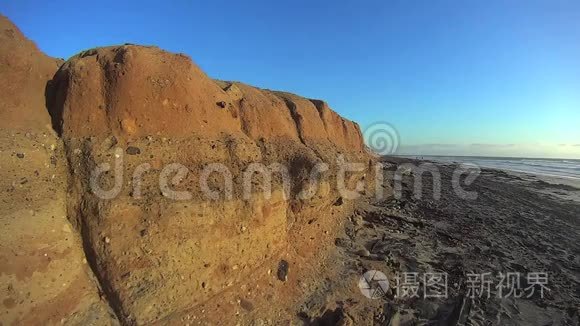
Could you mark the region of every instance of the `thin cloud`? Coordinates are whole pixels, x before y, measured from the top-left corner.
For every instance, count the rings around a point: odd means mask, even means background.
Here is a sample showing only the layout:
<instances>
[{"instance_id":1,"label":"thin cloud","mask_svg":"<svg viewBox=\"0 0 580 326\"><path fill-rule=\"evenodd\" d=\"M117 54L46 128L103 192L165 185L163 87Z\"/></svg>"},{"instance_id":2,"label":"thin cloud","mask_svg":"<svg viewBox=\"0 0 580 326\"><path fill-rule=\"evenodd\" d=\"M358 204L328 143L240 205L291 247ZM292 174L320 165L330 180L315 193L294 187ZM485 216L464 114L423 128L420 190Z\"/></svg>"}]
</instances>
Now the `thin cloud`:
<instances>
[{"instance_id":1,"label":"thin cloud","mask_svg":"<svg viewBox=\"0 0 580 326\"><path fill-rule=\"evenodd\" d=\"M431 144L424 144L419 146L422 146L427 147L444 148L451 148L459 146L456 144L451 144L437 143L433 143Z\"/></svg>"},{"instance_id":2,"label":"thin cloud","mask_svg":"<svg viewBox=\"0 0 580 326\"><path fill-rule=\"evenodd\" d=\"M410 150L411 149L443 149L456 148L460 145L456 144L452 144L434 143L430 143L432 144L427 144L407 145L402 145L401 148L404 149Z\"/></svg>"},{"instance_id":3,"label":"thin cloud","mask_svg":"<svg viewBox=\"0 0 580 326\"><path fill-rule=\"evenodd\" d=\"M515 147L515 144L498 144L480 143L475 143L471 144L472 147L495 148Z\"/></svg>"}]
</instances>

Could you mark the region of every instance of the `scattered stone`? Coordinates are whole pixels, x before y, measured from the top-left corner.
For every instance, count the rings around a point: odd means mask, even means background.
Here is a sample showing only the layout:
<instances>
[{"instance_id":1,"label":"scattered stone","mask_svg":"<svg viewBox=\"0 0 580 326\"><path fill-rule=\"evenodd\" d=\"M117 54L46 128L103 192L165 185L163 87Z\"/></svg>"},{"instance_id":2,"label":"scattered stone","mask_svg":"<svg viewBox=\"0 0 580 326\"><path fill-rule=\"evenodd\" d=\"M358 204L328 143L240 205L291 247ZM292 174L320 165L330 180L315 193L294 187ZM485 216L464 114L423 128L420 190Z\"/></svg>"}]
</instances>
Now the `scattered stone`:
<instances>
[{"instance_id":1,"label":"scattered stone","mask_svg":"<svg viewBox=\"0 0 580 326\"><path fill-rule=\"evenodd\" d=\"M440 307L439 306L436 302L428 300L422 300L417 303L417 308L419 311L421 315L421 317L429 319L433 319L437 317L437 314Z\"/></svg>"},{"instance_id":2,"label":"scattered stone","mask_svg":"<svg viewBox=\"0 0 580 326\"><path fill-rule=\"evenodd\" d=\"M226 102L224 101L218 101L220 102L216 102L216 106L217 105L221 108L225 108L226 106Z\"/></svg>"},{"instance_id":3,"label":"scattered stone","mask_svg":"<svg viewBox=\"0 0 580 326\"><path fill-rule=\"evenodd\" d=\"M354 326L355 324L352 318L351 319L346 313L342 315L336 324L338 326Z\"/></svg>"},{"instance_id":4,"label":"scattered stone","mask_svg":"<svg viewBox=\"0 0 580 326\"><path fill-rule=\"evenodd\" d=\"M341 206L343 203L343 198L341 197L339 197L334 203L333 205L336 206Z\"/></svg>"},{"instance_id":5,"label":"scattered stone","mask_svg":"<svg viewBox=\"0 0 580 326\"><path fill-rule=\"evenodd\" d=\"M362 226L364 222L362 216L358 215L354 215L352 219L354 225L358 226Z\"/></svg>"},{"instance_id":6,"label":"scattered stone","mask_svg":"<svg viewBox=\"0 0 580 326\"><path fill-rule=\"evenodd\" d=\"M140 236L143 237L148 235L148 230L146 229L142 229L140 232Z\"/></svg>"},{"instance_id":7,"label":"scattered stone","mask_svg":"<svg viewBox=\"0 0 580 326\"><path fill-rule=\"evenodd\" d=\"M350 243L349 240L348 240L344 238L336 238L335 241L335 245L339 247L348 247Z\"/></svg>"},{"instance_id":8,"label":"scattered stone","mask_svg":"<svg viewBox=\"0 0 580 326\"><path fill-rule=\"evenodd\" d=\"M277 276L279 280L284 282L287 281L288 275L289 264L287 261L283 260L282 259L279 263L278 267Z\"/></svg>"},{"instance_id":9,"label":"scattered stone","mask_svg":"<svg viewBox=\"0 0 580 326\"><path fill-rule=\"evenodd\" d=\"M23 153L17 153L16 156L20 159L24 158L25 156L25 154Z\"/></svg>"},{"instance_id":10,"label":"scattered stone","mask_svg":"<svg viewBox=\"0 0 580 326\"><path fill-rule=\"evenodd\" d=\"M370 256L370 252L366 249L364 248L359 250L355 253L358 255L362 257L368 257Z\"/></svg>"},{"instance_id":11,"label":"scattered stone","mask_svg":"<svg viewBox=\"0 0 580 326\"><path fill-rule=\"evenodd\" d=\"M412 174L413 170L412 169L408 167L405 167L397 171L399 172L403 175L404 175L408 176Z\"/></svg>"},{"instance_id":12,"label":"scattered stone","mask_svg":"<svg viewBox=\"0 0 580 326\"><path fill-rule=\"evenodd\" d=\"M108 244L109 244L111 240L110 239L109 237L105 237L104 240L105 243Z\"/></svg>"},{"instance_id":13,"label":"scattered stone","mask_svg":"<svg viewBox=\"0 0 580 326\"><path fill-rule=\"evenodd\" d=\"M128 148L127 146L126 153L129 155L137 155L141 153L140 149L138 147L130 146Z\"/></svg>"}]
</instances>

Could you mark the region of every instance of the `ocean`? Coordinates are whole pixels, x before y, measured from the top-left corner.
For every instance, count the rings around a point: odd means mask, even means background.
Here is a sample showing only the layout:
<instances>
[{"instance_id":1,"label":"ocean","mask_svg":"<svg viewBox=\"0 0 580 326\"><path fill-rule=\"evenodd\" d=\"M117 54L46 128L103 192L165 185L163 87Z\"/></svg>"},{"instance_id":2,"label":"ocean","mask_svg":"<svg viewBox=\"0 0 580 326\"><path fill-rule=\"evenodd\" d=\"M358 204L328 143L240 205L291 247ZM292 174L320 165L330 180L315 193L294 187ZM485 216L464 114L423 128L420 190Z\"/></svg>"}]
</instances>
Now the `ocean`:
<instances>
[{"instance_id":1,"label":"ocean","mask_svg":"<svg viewBox=\"0 0 580 326\"><path fill-rule=\"evenodd\" d=\"M435 162L468 163L475 164L484 168L490 168L508 171L520 172L543 176L558 177L562 178L580 180L580 159L555 159L533 158L516 158L494 157L478 157L456 156L406 156L411 158L435 161Z\"/></svg>"}]
</instances>

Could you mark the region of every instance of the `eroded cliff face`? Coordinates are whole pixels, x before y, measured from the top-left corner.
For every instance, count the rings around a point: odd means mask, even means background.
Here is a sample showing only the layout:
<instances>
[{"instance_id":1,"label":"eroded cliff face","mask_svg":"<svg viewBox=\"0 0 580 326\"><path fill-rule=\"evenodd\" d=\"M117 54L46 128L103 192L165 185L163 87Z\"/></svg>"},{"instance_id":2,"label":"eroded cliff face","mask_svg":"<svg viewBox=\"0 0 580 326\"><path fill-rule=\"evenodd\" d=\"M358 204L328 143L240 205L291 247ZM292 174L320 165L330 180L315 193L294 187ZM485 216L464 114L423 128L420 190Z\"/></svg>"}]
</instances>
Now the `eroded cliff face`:
<instances>
[{"instance_id":1,"label":"eroded cliff face","mask_svg":"<svg viewBox=\"0 0 580 326\"><path fill-rule=\"evenodd\" d=\"M236 82L215 81L206 76L186 55L169 53L154 47L127 45L87 50L66 61L41 91L47 106L34 107L45 124L47 110L63 145L66 165L58 191L66 192L66 215L82 240L75 250L83 249L108 303L123 324L180 323L194 310L200 319L224 321L235 314L240 296L255 306L273 304L281 308L306 289L297 286L316 270L317 259L334 240L334 234L356 202L345 199L341 189L343 162L359 162L360 170L345 174L345 188L351 190L369 174L370 158L365 150L359 126L339 116L322 101L306 99L292 94L261 89ZM291 272L284 272L286 263Z\"/></svg>"},{"instance_id":2,"label":"eroded cliff face","mask_svg":"<svg viewBox=\"0 0 580 326\"><path fill-rule=\"evenodd\" d=\"M51 58L40 51L33 42L24 37L18 28L4 16L0 15L0 63L1 71L0 88L3 94L0 101L0 128L5 129L29 131L30 130L47 132L51 129L51 121L45 106L45 87L60 65L62 60Z\"/></svg>"},{"instance_id":3,"label":"eroded cliff face","mask_svg":"<svg viewBox=\"0 0 580 326\"><path fill-rule=\"evenodd\" d=\"M100 300L97 284L85 259L81 238L67 219L66 200L67 179L66 164L62 142L52 130L51 121L45 102L45 87L58 68L58 61L45 55L6 18L0 15L0 86L2 90L0 97L0 223L2 227L0 234L0 296L2 300L0 324L7 325L76 324L115 324L116 320L109 310L106 301Z\"/></svg>"}]
</instances>

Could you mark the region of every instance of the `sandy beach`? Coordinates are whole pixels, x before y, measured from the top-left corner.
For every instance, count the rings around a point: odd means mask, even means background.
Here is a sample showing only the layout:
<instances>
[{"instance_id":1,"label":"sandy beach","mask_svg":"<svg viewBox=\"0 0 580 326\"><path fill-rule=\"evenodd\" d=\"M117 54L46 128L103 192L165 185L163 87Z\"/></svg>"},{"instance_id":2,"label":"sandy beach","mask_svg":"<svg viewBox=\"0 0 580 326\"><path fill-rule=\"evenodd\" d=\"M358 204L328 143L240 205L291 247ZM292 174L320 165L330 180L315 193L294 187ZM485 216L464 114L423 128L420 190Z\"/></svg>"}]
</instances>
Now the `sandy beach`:
<instances>
[{"instance_id":1,"label":"sandy beach","mask_svg":"<svg viewBox=\"0 0 580 326\"><path fill-rule=\"evenodd\" d=\"M580 301L580 264L578 238L580 231L580 203L562 196L577 197L580 190L569 185L562 185L556 180L548 180L485 169L469 189L478 193L477 200L459 199L449 185L454 165L438 164L442 177L442 196L438 201L430 198L431 181L425 177L423 199L417 200L412 196L413 175L404 176L402 198L375 202L369 199L365 206L352 216L342 236L336 239L338 251L334 260L344 264L339 282L330 285L332 296L322 292L308 299L310 309L304 315L321 324L333 324L340 321L354 324L423 325L578 325ZM368 270L376 270L385 274L391 285L379 299L366 298L352 285ZM442 272L447 276L447 296L435 297L426 292L425 277ZM541 272L547 276L546 289L541 293L538 285L529 284ZM334 302L336 308L314 318L321 302ZM507 293L501 275L515 276L511 293ZM384 160L394 164L409 162L417 164L422 162L388 158ZM489 274L489 283L474 281L476 275ZM419 276L404 289L404 277ZM401 291L410 289L410 284L415 284L418 289L416 293Z\"/></svg>"},{"instance_id":2,"label":"sandy beach","mask_svg":"<svg viewBox=\"0 0 580 326\"><path fill-rule=\"evenodd\" d=\"M535 175L527 173L506 171L509 175L515 176L516 179L519 178L524 186L528 185L537 190L543 193L549 194L573 201L580 202L580 180L578 179L553 176Z\"/></svg>"}]
</instances>

